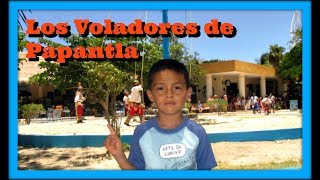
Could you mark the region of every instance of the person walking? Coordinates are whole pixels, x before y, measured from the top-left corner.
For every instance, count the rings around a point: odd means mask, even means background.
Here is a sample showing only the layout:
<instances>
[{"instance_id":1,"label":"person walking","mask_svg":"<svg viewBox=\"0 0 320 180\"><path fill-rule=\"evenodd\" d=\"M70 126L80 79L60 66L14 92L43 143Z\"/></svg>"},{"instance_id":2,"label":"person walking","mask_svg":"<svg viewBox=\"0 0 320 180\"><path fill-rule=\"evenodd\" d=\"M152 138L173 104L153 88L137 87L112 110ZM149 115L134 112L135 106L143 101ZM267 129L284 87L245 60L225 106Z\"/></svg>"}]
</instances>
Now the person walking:
<instances>
[{"instance_id":1,"label":"person walking","mask_svg":"<svg viewBox=\"0 0 320 180\"><path fill-rule=\"evenodd\" d=\"M77 123L82 123L83 121L81 120L83 120L82 116L83 112L83 102L86 98L83 95L83 87L80 85L77 90L75 94L74 103L75 103L76 119Z\"/></svg>"},{"instance_id":2,"label":"person walking","mask_svg":"<svg viewBox=\"0 0 320 180\"><path fill-rule=\"evenodd\" d=\"M253 110L253 114L255 114L257 109L256 106L257 108L258 102L258 98L254 92L250 99L251 103L251 107Z\"/></svg>"},{"instance_id":3,"label":"person walking","mask_svg":"<svg viewBox=\"0 0 320 180\"><path fill-rule=\"evenodd\" d=\"M140 121L141 125L144 121L144 108L142 102L142 92L143 88L142 86L136 78L133 82L134 86L131 89L130 98L130 102L128 115L124 123L125 125L130 126L130 120L134 117L132 116L138 115L140 119Z\"/></svg>"}]
</instances>

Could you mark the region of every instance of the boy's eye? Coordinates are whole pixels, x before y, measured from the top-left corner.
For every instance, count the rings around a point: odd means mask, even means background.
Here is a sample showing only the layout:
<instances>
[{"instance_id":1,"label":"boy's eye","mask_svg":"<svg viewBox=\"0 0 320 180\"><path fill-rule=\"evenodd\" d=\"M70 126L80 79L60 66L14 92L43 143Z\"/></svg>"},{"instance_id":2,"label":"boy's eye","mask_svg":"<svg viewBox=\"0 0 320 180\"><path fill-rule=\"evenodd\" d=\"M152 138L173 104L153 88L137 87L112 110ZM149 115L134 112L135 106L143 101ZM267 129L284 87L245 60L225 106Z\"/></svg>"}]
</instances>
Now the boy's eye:
<instances>
[{"instance_id":1,"label":"boy's eye","mask_svg":"<svg viewBox=\"0 0 320 180\"><path fill-rule=\"evenodd\" d=\"M177 93L181 93L181 92L183 88L180 86L175 86L173 89L174 92Z\"/></svg>"}]
</instances>

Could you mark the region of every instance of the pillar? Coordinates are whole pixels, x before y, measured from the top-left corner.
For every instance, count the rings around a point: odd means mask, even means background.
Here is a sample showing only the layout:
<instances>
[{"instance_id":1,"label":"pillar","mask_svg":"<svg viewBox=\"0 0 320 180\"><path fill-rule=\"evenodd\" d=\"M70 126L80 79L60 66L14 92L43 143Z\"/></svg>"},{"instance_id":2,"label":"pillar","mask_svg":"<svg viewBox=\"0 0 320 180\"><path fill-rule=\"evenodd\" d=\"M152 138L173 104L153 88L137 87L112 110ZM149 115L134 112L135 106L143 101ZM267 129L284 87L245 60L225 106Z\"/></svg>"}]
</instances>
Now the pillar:
<instances>
[{"instance_id":1,"label":"pillar","mask_svg":"<svg viewBox=\"0 0 320 180\"><path fill-rule=\"evenodd\" d=\"M246 97L245 94L245 78L244 74L240 74L239 77L238 81L239 83L238 82L239 93L240 97Z\"/></svg>"},{"instance_id":2,"label":"pillar","mask_svg":"<svg viewBox=\"0 0 320 180\"><path fill-rule=\"evenodd\" d=\"M212 94L212 75L210 74L206 74L206 99L208 99Z\"/></svg>"},{"instance_id":3,"label":"pillar","mask_svg":"<svg viewBox=\"0 0 320 180\"><path fill-rule=\"evenodd\" d=\"M260 77L260 91L261 97L265 97L266 93L266 81L265 77Z\"/></svg>"},{"instance_id":4,"label":"pillar","mask_svg":"<svg viewBox=\"0 0 320 180\"><path fill-rule=\"evenodd\" d=\"M223 76L219 75L218 77L217 75L216 81L217 79L217 84L216 93L215 94L219 97L223 96L225 93L225 91L223 89L225 85L222 84L223 78Z\"/></svg>"},{"instance_id":5,"label":"pillar","mask_svg":"<svg viewBox=\"0 0 320 180\"><path fill-rule=\"evenodd\" d=\"M38 98L42 98L43 96L43 87L40 85L39 84L38 91Z\"/></svg>"}]
</instances>

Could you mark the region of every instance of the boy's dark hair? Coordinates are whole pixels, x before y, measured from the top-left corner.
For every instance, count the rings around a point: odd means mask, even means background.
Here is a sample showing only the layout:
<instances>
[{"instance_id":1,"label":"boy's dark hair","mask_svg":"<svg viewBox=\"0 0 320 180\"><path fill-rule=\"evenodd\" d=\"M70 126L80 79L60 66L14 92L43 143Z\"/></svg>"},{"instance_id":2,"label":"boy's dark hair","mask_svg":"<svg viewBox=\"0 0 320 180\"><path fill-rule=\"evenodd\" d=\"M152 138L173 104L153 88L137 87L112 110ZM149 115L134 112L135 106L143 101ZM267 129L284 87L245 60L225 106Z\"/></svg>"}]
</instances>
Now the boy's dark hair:
<instances>
[{"instance_id":1,"label":"boy's dark hair","mask_svg":"<svg viewBox=\"0 0 320 180\"><path fill-rule=\"evenodd\" d=\"M148 74L147 81L147 87L150 91L151 87L151 85L153 81L154 75L155 74L158 72L165 70L172 70L178 73L183 74L186 83L186 87L188 88L190 87L190 83L189 74L185 66L185 65L178 61L173 59L163 59L158 61L151 67L151 68Z\"/></svg>"}]
</instances>

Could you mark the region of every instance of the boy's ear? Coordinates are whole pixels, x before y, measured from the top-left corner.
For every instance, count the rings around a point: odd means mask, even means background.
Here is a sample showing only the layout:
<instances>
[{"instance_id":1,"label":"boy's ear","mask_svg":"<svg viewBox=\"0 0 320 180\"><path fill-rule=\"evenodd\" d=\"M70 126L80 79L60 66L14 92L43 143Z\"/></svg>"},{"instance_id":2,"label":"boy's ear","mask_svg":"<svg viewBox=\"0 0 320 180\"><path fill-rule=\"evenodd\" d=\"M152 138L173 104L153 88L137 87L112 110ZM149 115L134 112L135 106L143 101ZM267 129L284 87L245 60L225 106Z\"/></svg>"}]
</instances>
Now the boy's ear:
<instances>
[{"instance_id":1,"label":"boy's ear","mask_svg":"<svg viewBox=\"0 0 320 180\"><path fill-rule=\"evenodd\" d=\"M154 98L151 91L150 91L148 88L146 92L148 97L151 102L154 102Z\"/></svg>"}]
</instances>

